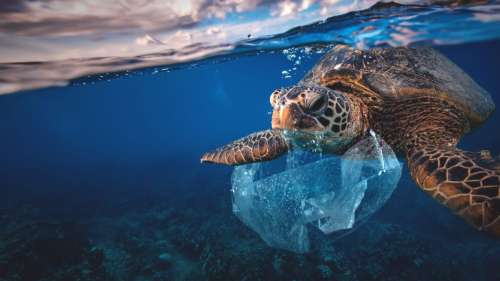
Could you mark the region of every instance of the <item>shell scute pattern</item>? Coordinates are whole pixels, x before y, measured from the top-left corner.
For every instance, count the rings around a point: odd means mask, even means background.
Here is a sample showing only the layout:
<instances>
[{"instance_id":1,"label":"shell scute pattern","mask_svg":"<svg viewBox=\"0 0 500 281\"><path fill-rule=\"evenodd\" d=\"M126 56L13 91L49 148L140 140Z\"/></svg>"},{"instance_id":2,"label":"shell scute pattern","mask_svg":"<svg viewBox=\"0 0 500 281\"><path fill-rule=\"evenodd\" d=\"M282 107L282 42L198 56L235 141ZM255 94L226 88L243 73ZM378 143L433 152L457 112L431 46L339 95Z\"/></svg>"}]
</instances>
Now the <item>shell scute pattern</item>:
<instances>
[{"instance_id":1,"label":"shell scute pattern","mask_svg":"<svg viewBox=\"0 0 500 281\"><path fill-rule=\"evenodd\" d=\"M364 98L367 105L372 106L390 97L398 99L402 97L417 96L431 96L438 97L446 103L459 107L465 114L473 126L480 124L494 111L495 106L489 94L472 80L467 74L447 58L434 49L426 47L412 48L399 47L393 48L375 48L365 51L359 50L343 45L336 45L304 78L301 83L315 83L336 89L345 93L357 95Z\"/></svg>"}]
</instances>

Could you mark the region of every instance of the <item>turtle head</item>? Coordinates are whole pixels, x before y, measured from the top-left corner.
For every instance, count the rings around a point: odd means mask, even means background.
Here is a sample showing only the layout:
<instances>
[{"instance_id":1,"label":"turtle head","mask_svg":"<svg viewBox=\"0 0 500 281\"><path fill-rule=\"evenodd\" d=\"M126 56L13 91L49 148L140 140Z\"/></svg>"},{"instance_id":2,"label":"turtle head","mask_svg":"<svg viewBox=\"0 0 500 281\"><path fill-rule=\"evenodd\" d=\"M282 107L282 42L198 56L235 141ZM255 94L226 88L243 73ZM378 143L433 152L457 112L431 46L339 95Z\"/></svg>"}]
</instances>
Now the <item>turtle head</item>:
<instances>
[{"instance_id":1,"label":"turtle head","mask_svg":"<svg viewBox=\"0 0 500 281\"><path fill-rule=\"evenodd\" d=\"M298 146L309 150L333 153L343 153L355 140L364 135L368 127L366 106L357 98L328 88L315 85L300 85L287 89L275 90L270 97L270 101L273 108L272 129L251 134L212 151L205 153L200 160L204 163L216 163L230 165L237 165L274 159L285 153L291 148Z\"/></svg>"},{"instance_id":2,"label":"turtle head","mask_svg":"<svg viewBox=\"0 0 500 281\"><path fill-rule=\"evenodd\" d=\"M270 102L273 108L272 123L272 129L282 129L289 133L293 138L300 138L302 143L306 143L319 137L324 142L319 145L326 146L327 150L333 152L342 152L356 139L366 132L365 111L363 105L356 99L348 96L343 93L324 87L316 85L299 85L286 89L280 89L273 91L270 97Z\"/></svg>"}]
</instances>

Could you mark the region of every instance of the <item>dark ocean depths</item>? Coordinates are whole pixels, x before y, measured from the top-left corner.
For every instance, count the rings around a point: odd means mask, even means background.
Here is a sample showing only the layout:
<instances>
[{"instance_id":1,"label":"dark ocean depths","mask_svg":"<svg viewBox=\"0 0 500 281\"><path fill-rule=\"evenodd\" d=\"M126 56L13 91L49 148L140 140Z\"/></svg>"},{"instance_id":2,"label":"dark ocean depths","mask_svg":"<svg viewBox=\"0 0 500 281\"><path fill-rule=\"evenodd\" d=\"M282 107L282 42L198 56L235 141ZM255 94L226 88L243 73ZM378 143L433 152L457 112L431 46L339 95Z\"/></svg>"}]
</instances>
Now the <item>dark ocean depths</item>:
<instances>
[{"instance_id":1,"label":"dark ocean depths","mask_svg":"<svg viewBox=\"0 0 500 281\"><path fill-rule=\"evenodd\" d=\"M200 164L201 153L249 133L270 127L270 108L268 97L273 89L295 84L323 54L312 51L289 77L284 80L282 71L294 66L281 51L268 51L208 60L162 72L146 70L128 73L107 81L90 78L75 80L67 87L53 87L14 94L0 97L0 154L3 160L0 164L0 280L356 280L500 280L500 242L474 230L422 192L409 177L405 166L400 184L387 204L368 221L351 234L334 242L326 239L308 254L297 254L271 248L232 214L230 188L231 168ZM491 94L496 104L500 107L499 40L436 47L462 68ZM473 151L489 148L494 156L500 154L500 114L496 111L485 124L465 137L460 147Z\"/></svg>"}]
</instances>

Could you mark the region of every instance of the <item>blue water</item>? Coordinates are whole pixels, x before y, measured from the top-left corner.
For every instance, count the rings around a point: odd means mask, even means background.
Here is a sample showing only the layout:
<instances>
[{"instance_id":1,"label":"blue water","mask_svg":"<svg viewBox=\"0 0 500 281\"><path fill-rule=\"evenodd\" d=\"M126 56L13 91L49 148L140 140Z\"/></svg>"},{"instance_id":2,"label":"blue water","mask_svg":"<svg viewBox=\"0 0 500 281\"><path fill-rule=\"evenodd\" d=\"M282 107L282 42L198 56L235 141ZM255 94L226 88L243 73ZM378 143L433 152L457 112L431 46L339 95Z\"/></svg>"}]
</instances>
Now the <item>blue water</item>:
<instances>
[{"instance_id":1,"label":"blue water","mask_svg":"<svg viewBox=\"0 0 500 281\"><path fill-rule=\"evenodd\" d=\"M268 98L273 89L297 83L325 52L314 44L294 48L249 52L213 58L160 71L161 67L121 74L108 81L97 76L79 78L64 87L49 87L0 97L0 154L3 160L0 164L0 280L492 280L500 280L500 241L476 231L425 194L411 180L405 167L401 181L388 203L367 222L351 234L335 242L328 241L328 237L310 253L301 255L270 248L255 234L234 217L231 211L230 184L231 167L201 165L198 160L204 152L252 132L269 128L271 119ZM500 43L497 39L483 38L473 42L435 46L491 94L496 104L500 105L498 72ZM496 111L485 124L465 137L460 147L472 151L488 148L494 156L500 154L500 115Z\"/></svg>"}]
</instances>

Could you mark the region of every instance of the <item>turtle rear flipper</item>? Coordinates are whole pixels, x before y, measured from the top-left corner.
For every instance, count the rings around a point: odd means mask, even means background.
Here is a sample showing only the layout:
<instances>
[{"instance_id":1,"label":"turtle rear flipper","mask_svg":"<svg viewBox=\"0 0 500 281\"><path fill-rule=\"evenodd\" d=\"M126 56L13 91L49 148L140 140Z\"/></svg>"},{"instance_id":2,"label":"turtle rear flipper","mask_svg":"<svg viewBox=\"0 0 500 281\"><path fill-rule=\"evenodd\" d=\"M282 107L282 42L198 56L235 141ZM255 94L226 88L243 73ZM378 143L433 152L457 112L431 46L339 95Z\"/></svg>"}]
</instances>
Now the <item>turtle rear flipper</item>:
<instances>
[{"instance_id":1,"label":"turtle rear flipper","mask_svg":"<svg viewBox=\"0 0 500 281\"><path fill-rule=\"evenodd\" d=\"M201 159L201 163L213 163L229 165L238 165L242 164L272 160L287 152L289 148L289 144L285 139L280 130L266 130L251 134L215 150L204 154Z\"/></svg>"},{"instance_id":2,"label":"turtle rear flipper","mask_svg":"<svg viewBox=\"0 0 500 281\"><path fill-rule=\"evenodd\" d=\"M409 167L413 178L421 188L435 199L451 209L478 229L492 234L500 239L500 172L494 168L500 166L499 162L494 163L492 159L487 159L480 153L467 152L453 147L438 147L428 146L410 149L407 154Z\"/></svg>"}]
</instances>

